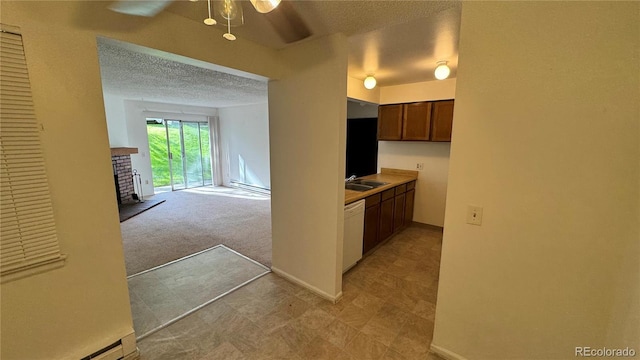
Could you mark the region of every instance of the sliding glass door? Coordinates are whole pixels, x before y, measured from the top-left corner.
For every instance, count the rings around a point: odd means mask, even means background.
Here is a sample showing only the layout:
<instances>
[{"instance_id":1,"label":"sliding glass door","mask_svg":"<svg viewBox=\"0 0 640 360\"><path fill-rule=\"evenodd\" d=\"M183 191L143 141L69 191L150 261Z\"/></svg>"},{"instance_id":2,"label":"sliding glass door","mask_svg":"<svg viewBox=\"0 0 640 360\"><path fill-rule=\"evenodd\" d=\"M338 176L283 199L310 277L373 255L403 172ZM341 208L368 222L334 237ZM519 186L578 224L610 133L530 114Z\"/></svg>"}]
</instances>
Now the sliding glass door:
<instances>
[{"instance_id":1,"label":"sliding glass door","mask_svg":"<svg viewBox=\"0 0 640 360\"><path fill-rule=\"evenodd\" d=\"M194 187L212 184L209 150L209 128L207 123L195 122L182 122L182 129L184 152L184 166L186 182L187 187Z\"/></svg>"},{"instance_id":2,"label":"sliding glass door","mask_svg":"<svg viewBox=\"0 0 640 360\"><path fill-rule=\"evenodd\" d=\"M167 136L167 140L168 156L170 169L170 174L172 190L184 189L186 184L185 177L186 179L184 163L184 145L182 131L181 121L171 120L166 120L165 124Z\"/></svg>"},{"instance_id":3,"label":"sliding glass door","mask_svg":"<svg viewBox=\"0 0 640 360\"><path fill-rule=\"evenodd\" d=\"M154 183L154 188L170 185L172 190L177 190L208 185L212 185L209 127L208 122L203 122L176 120L164 120L164 134L160 134L157 128L161 125L148 119L147 124ZM161 135L166 146L164 153L160 151L153 151L154 148L161 148L155 144L159 144Z\"/></svg>"}]
</instances>

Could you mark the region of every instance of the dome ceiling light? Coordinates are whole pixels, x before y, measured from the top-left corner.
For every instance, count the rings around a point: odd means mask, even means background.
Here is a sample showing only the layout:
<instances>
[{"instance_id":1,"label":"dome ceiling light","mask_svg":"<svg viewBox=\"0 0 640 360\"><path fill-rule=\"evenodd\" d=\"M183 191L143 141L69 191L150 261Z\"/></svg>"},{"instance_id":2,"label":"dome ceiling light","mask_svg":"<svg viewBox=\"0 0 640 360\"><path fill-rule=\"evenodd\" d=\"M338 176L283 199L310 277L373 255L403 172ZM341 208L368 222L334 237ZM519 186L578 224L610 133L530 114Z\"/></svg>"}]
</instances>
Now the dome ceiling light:
<instances>
[{"instance_id":1,"label":"dome ceiling light","mask_svg":"<svg viewBox=\"0 0 640 360\"><path fill-rule=\"evenodd\" d=\"M374 76L370 75L364 79L364 87L369 90L374 89L377 83L377 82Z\"/></svg>"},{"instance_id":2,"label":"dome ceiling light","mask_svg":"<svg viewBox=\"0 0 640 360\"><path fill-rule=\"evenodd\" d=\"M450 74L450 69L447 65L447 61L438 61L434 72L435 78L439 80L443 80L448 78Z\"/></svg>"}]
</instances>

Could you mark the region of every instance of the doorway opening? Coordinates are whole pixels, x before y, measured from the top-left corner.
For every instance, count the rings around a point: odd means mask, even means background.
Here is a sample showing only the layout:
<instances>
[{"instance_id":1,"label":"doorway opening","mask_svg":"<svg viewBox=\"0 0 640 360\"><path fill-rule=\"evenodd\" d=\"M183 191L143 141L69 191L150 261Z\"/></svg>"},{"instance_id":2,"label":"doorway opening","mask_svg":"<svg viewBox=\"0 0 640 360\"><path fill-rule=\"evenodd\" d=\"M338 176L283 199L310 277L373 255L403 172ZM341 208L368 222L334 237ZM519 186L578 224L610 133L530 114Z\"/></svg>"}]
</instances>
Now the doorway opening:
<instances>
[{"instance_id":1,"label":"doorway opening","mask_svg":"<svg viewBox=\"0 0 640 360\"><path fill-rule=\"evenodd\" d=\"M140 337L150 334L218 297L268 271L271 260L271 217L270 194L257 193L233 186L238 180L269 189L270 185L267 79L176 55L100 38L98 43L105 108L110 147L117 150L126 149L131 151L122 167L130 171L124 178L127 187L139 195L137 201L144 204L159 200L161 204L120 222L135 333Z\"/></svg>"},{"instance_id":2,"label":"doorway opening","mask_svg":"<svg viewBox=\"0 0 640 360\"><path fill-rule=\"evenodd\" d=\"M212 185L211 136L210 127L208 121L189 121L173 119L147 118L147 135L149 143L149 155L151 163L152 177L154 188L154 193L158 193Z\"/></svg>"}]
</instances>

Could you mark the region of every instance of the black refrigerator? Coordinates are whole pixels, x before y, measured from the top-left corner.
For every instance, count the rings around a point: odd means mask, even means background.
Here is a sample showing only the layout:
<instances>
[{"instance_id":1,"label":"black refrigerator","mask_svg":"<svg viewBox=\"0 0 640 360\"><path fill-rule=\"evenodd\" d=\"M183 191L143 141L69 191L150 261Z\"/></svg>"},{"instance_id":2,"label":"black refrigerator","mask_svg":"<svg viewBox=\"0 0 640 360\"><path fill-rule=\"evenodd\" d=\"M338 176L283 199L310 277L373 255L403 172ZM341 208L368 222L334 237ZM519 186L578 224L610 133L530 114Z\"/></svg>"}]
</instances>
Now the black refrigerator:
<instances>
[{"instance_id":1,"label":"black refrigerator","mask_svg":"<svg viewBox=\"0 0 640 360\"><path fill-rule=\"evenodd\" d=\"M377 173L377 160L378 152L377 129L377 118L359 118L357 119L347 119L346 161L346 177L353 175L358 177Z\"/></svg>"}]
</instances>

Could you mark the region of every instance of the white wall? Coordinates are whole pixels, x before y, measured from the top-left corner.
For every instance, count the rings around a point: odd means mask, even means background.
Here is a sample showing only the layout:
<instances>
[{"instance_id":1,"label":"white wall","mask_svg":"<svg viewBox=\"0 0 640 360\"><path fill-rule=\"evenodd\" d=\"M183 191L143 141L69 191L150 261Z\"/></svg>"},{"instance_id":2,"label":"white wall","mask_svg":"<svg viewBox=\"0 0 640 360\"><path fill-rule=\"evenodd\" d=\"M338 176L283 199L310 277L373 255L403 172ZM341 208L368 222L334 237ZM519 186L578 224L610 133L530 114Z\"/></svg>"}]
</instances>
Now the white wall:
<instances>
[{"instance_id":1,"label":"white wall","mask_svg":"<svg viewBox=\"0 0 640 360\"><path fill-rule=\"evenodd\" d=\"M221 108L219 110L221 152L223 172L223 183L228 186L232 180L266 189L270 189L269 128L268 103L251 105Z\"/></svg>"},{"instance_id":2,"label":"white wall","mask_svg":"<svg viewBox=\"0 0 640 360\"><path fill-rule=\"evenodd\" d=\"M419 172L416 188L414 211L414 221L437 226L444 226L444 219L449 166L450 143L379 141L378 158L378 167L382 167L415 170L418 163L424 164L424 169ZM450 99L455 97L456 78L439 81L431 81L384 87L380 87L380 96L381 104ZM457 141L454 136L452 141Z\"/></svg>"},{"instance_id":3,"label":"white wall","mask_svg":"<svg viewBox=\"0 0 640 360\"><path fill-rule=\"evenodd\" d=\"M433 344L469 359L573 359L576 346L640 349L639 295L640 277L640 167L640 2L464 2L463 7L456 104L439 287ZM484 207L482 227L465 224L468 203Z\"/></svg>"},{"instance_id":4,"label":"white wall","mask_svg":"<svg viewBox=\"0 0 640 360\"><path fill-rule=\"evenodd\" d=\"M0 356L3 360L80 359L128 334L133 331L115 192L113 181L105 109L101 86L96 38L99 34L255 73L276 79L281 71L276 52L240 39L232 44L221 37L222 32L165 11L152 19L125 16L108 11L103 2L2 1L2 23L21 27L37 119L44 125L42 139L61 251L67 255L66 265L62 268L0 285L1 321Z\"/></svg>"},{"instance_id":5,"label":"white wall","mask_svg":"<svg viewBox=\"0 0 640 360\"><path fill-rule=\"evenodd\" d=\"M420 82L407 84L383 87L380 88L380 104L388 104L429 100L444 100L454 98L456 86L456 77L451 79Z\"/></svg>"},{"instance_id":6,"label":"white wall","mask_svg":"<svg viewBox=\"0 0 640 360\"><path fill-rule=\"evenodd\" d=\"M420 170L416 184L414 214L413 221L438 226L444 226L444 219L449 165L450 143L411 142L393 141L379 141L378 160L378 167L416 170L417 163L424 163L424 170Z\"/></svg>"},{"instance_id":7,"label":"white wall","mask_svg":"<svg viewBox=\"0 0 640 360\"><path fill-rule=\"evenodd\" d=\"M282 53L286 74L279 80L269 82L270 150L271 154L273 267L274 271L304 282L326 297L335 298L341 295L345 157L346 145L346 117L347 39L342 35L334 35L285 48Z\"/></svg>"},{"instance_id":8,"label":"white wall","mask_svg":"<svg viewBox=\"0 0 640 360\"><path fill-rule=\"evenodd\" d=\"M106 120L107 122L108 135L110 147L128 147L128 141L126 121L124 106L124 98L114 95L106 93L103 93Z\"/></svg>"}]
</instances>

